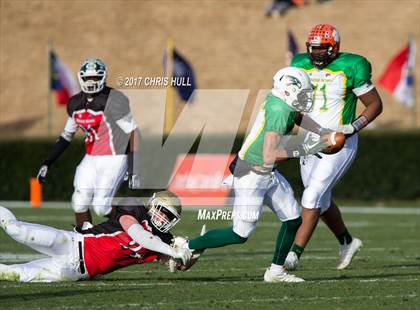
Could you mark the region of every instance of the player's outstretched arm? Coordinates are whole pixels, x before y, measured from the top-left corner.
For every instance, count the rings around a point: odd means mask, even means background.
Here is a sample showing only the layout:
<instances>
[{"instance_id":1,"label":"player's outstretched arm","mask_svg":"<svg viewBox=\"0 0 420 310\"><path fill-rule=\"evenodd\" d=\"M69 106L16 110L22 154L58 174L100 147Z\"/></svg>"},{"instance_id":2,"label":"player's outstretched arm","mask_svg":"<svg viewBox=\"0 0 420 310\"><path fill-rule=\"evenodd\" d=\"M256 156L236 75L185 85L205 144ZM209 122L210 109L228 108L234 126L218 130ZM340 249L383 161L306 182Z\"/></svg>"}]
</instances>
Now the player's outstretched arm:
<instances>
[{"instance_id":1,"label":"player's outstretched arm","mask_svg":"<svg viewBox=\"0 0 420 310\"><path fill-rule=\"evenodd\" d=\"M37 177L39 183L43 183L45 182L48 171L52 164L56 161L69 145L77 129L77 125L73 119L73 118L69 117L67 121L66 125L63 131L56 141L47 158L43 163L38 172Z\"/></svg>"},{"instance_id":2,"label":"player's outstretched arm","mask_svg":"<svg viewBox=\"0 0 420 310\"><path fill-rule=\"evenodd\" d=\"M120 223L123 228L133 240L143 247L152 251L164 254L172 257L177 259L181 259L184 265L190 260L192 254L190 250L183 248L175 248L163 242L159 237L154 235L148 231L146 231L134 217L130 215L124 215L120 217Z\"/></svg>"},{"instance_id":3,"label":"player's outstretched arm","mask_svg":"<svg viewBox=\"0 0 420 310\"><path fill-rule=\"evenodd\" d=\"M332 130L325 128L324 128L320 125L314 120L308 116L303 114L304 113L297 112L296 111L294 120L296 125L306 130L310 131L319 135L322 135L327 133L332 132Z\"/></svg>"},{"instance_id":4,"label":"player's outstretched arm","mask_svg":"<svg viewBox=\"0 0 420 310\"><path fill-rule=\"evenodd\" d=\"M328 135L322 135L321 137L318 135L315 137L308 135L304 142L293 145L282 147L280 144L281 135L276 132L266 132L264 138L263 153L264 165L268 167L273 166L275 162L285 160L291 158L295 158L312 154L315 154L323 150L331 144L328 138Z\"/></svg>"},{"instance_id":5,"label":"player's outstretched arm","mask_svg":"<svg viewBox=\"0 0 420 310\"><path fill-rule=\"evenodd\" d=\"M346 135L350 136L364 128L378 116L382 113L383 108L382 101L379 94L375 87L367 93L358 97L361 101L365 107L365 108L362 112L359 117L357 117L355 121L351 124L341 126L338 131L342 132Z\"/></svg>"}]
</instances>

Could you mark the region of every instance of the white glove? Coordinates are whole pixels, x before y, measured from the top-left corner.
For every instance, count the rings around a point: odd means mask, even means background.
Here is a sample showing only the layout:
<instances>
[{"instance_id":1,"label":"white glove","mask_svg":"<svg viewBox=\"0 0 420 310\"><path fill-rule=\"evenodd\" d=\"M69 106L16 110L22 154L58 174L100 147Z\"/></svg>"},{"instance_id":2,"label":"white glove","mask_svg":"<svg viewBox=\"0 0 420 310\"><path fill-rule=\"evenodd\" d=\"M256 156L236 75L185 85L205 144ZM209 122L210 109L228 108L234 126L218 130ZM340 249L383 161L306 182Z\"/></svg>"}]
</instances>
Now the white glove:
<instances>
[{"instance_id":1,"label":"white glove","mask_svg":"<svg viewBox=\"0 0 420 310\"><path fill-rule=\"evenodd\" d=\"M322 136L326 134L331 133L334 131L332 130L331 129L322 127L319 132L319 135Z\"/></svg>"},{"instance_id":2,"label":"white glove","mask_svg":"<svg viewBox=\"0 0 420 310\"><path fill-rule=\"evenodd\" d=\"M140 176L135 174L131 174L128 176L129 188L130 189L140 189Z\"/></svg>"},{"instance_id":3,"label":"white glove","mask_svg":"<svg viewBox=\"0 0 420 310\"><path fill-rule=\"evenodd\" d=\"M181 259L181 260L184 265L188 263L191 258L192 254L191 250L190 250L186 248L172 247L172 252L171 256L176 259Z\"/></svg>"},{"instance_id":4,"label":"white glove","mask_svg":"<svg viewBox=\"0 0 420 310\"><path fill-rule=\"evenodd\" d=\"M307 155L310 154L315 154L321 151L328 146L329 146L328 139L321 137L317 134L310 132L305 138L304 142L302 145L303 149Z\"/></svg>"},{"instance_id":5,"label":"white glove","mask_svg":"<svg viewBox=\"0 0 420 310\"><path fill-rule=\"evenodd\" d=\"M39 183L42 184L44 183L48 172L48 166L46 165L42 165L38 172L37 177Z\"/></svg>"},{"instance_id":6,"label":"white glove","mask_svg":"<svg viewBox=\"0 0 420 310\"><path fill-rule=\"evenodd\" d=\"M337 131L343 133L345 135L352 135L356 132L355 127L351 124L346 124L348 125L343 125L338 128Z\"/></svg>"}]
</instances>

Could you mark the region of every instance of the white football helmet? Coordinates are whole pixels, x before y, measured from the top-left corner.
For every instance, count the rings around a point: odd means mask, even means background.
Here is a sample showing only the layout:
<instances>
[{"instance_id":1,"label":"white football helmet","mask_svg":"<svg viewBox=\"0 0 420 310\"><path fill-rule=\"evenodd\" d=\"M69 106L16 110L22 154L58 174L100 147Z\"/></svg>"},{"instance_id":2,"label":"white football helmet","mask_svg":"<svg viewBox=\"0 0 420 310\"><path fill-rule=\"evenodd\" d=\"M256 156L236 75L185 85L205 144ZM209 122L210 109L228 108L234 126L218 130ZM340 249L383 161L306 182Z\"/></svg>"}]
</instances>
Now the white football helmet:
<instances>
[{"instance_id":1,"label":"white football helmet","mask_svg":"<svg viewBox=\"0 0 420 310\"><path fill-rule=\"evenodd\" d=\"M313 88L308 74L301 69L293 67L287 67L278 71L273 78L274 83L273 84L272 94L282 100L296 111L304 112L308 112L311 110L313 103Z\"/></svg>"},{"instance_id":2,"label":"white football helmet","mask_svg":"<svg viewBox=\"0 0 420 310\"><path fill-rule=\"evenodd\" d=\"M168 191L159 191L161 192L154 193L147 203L148 212L151 217L151 222L154 227L160 231L166 233L179 222L182 210L181 203L178 196Z\"/></svg>"},{"instance_id":3,"label":"white football helmet","mask_svg":"<svg viewBox=\"0 0 420 310\"><path fill-rule=\"evenodd\" d=\"M98 93L104 88L107 75L106 65L99 59L87 59L81 66L78 74L78 78L82 91L89 94Z\"/></svg>"}]
</instances>

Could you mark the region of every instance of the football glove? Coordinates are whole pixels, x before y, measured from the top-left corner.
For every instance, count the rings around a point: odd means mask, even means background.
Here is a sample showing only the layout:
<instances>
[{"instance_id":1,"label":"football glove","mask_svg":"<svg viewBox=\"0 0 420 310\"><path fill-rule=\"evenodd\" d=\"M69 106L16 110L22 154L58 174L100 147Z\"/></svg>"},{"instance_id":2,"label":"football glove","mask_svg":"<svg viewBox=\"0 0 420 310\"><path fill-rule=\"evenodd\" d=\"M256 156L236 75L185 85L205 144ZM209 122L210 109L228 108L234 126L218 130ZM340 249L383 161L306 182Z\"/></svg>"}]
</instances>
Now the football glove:
<instances>
[{"instance_id":1,"label":"football glove","mask_svg":"<svg viewBox=\"0 0 420 310\"><path fill-rule=\"evenodd\" d=\"M318 135L313 133L309 133L306 137L303 144L302 143L302 147L305 153L306 154L304 155L315 154L321 151L328 146L329 146L328 139L326 136L328 134L321 136Z\"/></svg>"},{"instance_id":2,"label":"football glove","mask_svg":"<svg viewBox=\"0 0 420 310\"><path fill-rule=\"evenodd\" d=\"M332 133L334 131L328 128L321 127L319 131L319 135L322 136L326 134Z\"/></svg>"},{"instance_id":3,"label":"football glove","mask_svg":"<svg viewBox=\"0 0 420 310\"><path fill-rule=\"evenodd\" d=\"M366 116L362 115L352 122L352 124L348 124L340 126L337 131L340 132L341 132L347 137L348 137L356 133L365 127L369 124L369 121Z\"/></svg>"},{"instance_id":4,"label":"football glove","mask_svg":"<svg viewBox=\"0 0 420 310\"><path fill-rule=\"evenodd\" d=\"M48 166L44 164L44 165L41 166L37 175L37 179L40 184L46 183L45 182L48 171Z\"/></svg>"},{"instance_id":5,"label":"football glove","mask_svg":"<svg viewBox=\"0 0 420 310\"><path fill-rule=\"evenodd\" d=\"M172 247L172 252L171 256L176 259L180 259L181 260L183 264L187 264L191 258L192 254L191 250L190 250L187 248Z\"/></svg>"},{"instance_id":6,"label":"football glove","mask_svg":"<svg viewBox=\"0 0 420 310\"><path fill-rule=\"evenodd\" d=\"M129 189L135 190L133 189L140 189L140 176L136 174L130 174L128 175L128 179L129 185L128 183Z\"/></svg>"},{"instance_id":7,"label":"football glove","mask_svg":"<svg viewBox=\"0 0 420 310\"><path fill-rule=\"evenodd\" d=\"M346 124L348 125L343 125L338 128L337 131L342 133L346 136L350 136L354 134L356 131L356 130L352 124Z\"/></svg>"}]
</instances>

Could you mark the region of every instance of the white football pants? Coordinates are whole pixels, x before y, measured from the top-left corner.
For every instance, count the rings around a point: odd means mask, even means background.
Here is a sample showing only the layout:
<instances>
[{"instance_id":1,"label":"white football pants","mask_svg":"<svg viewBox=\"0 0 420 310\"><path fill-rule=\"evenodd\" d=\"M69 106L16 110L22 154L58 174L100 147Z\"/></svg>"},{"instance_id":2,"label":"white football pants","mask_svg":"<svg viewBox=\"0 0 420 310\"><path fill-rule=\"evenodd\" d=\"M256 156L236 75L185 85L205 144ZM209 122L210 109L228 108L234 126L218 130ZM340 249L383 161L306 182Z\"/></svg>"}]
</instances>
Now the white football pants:
<instances>
[{"instance_id":1,"label":"white football pants","mask_svg":"<svg viewBox=\"0 0 420 310\"><path fill-rule=\"evenodd\" d=\"M112 155L96 156L86 155L77 167L74 179L74 192L72 198L72 207L76 213L86 212L91 206L97 215L103 216L109 214L112 209L112 200L119 187L123 181L128 166L127 159L127 155Z\"/></svg>"},{"instance_id":2,"label":"white football pants","mask_svg":"<svg viewBox=\"0 0 420 310\"><path fill-rule=\"evenodd\" d=\"M344 175L348 170L356 157L358 141L358 136L355 134L347 139L342 150L334 154L329 155L325 154L321 154L322 158L321 159L313 155L300 158L300 166L302 182L305 188L302 198L302 207L310 209L319 208L322 214L330 207L332 198L332 189Z\"/></svg>"},{"instance_id":3,"label":"white football pants","mask_svg":"<svg viewBox=\"0 0 420 310\"><path fill-rule=\"evenodd\" d=\"M0 280L11 280L23 282L44 282L69 281L74 281L87 277L80 273L78 243L83 241L83 236L77 233L55 229L55 228L37 224L31 224L13 219L7 221L2 227L8 235L16 241L30 247L38 252L49 256L49 257L32 261L27 263L21 264L8 265L0 264ZM11 212L0 206L0 218L6 213Z\"/></svg>"},{"instance_id":4,"label":"white football pants","mask_svg":"<svg viewBox=\"0 0 420 310\"><path fill-rule=\"evenodd\" d=\"M260 175L252 172L239 178L235 176L233 184L235 196L233 210L233 231L240 236L247 239L255 229L262 211L263 203L267 204L270 209L276 214L280 221L284 221L296 219L300 216L300 212L299 205L296 200L292 189L290 185L284 177L277 171L268 175Z\"/></svg>"}]
</instances>

